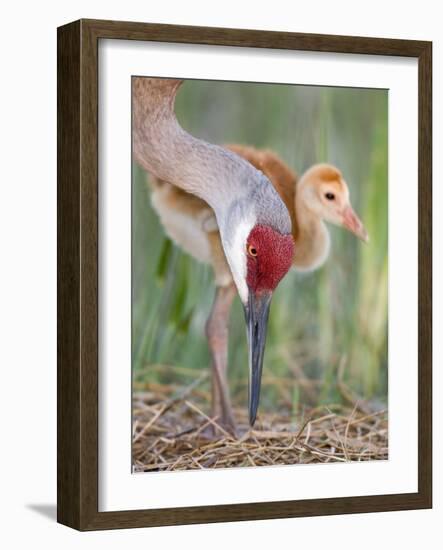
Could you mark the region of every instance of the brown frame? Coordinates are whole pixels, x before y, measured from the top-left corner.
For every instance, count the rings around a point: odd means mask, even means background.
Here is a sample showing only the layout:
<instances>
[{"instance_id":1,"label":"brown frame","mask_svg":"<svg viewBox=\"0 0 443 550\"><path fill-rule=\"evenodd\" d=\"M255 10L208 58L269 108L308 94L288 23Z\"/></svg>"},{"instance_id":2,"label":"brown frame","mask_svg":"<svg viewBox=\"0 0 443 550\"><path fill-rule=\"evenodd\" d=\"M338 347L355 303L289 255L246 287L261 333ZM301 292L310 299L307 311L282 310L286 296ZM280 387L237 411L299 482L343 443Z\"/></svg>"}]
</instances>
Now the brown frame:
<instances>
[{"instance_id":1,"label":"brown frame","mask_svg":"<svg viewBox=\"0 0 443 550\"><path fill-rule=\"evenodd\" d=\"M307 34L91 20L80 20L58 28L58 380L58 522L80 530L88 530L247 520L428 508L432 506L432 216L432 42ZM107 512L98 512L98 167L98 41L104 38L312 51L413 57L418 58L419 74L419 164L418 168L419 188L419 286L418 467L418 493L193 507Z\"/></svg>"}]
</instances>

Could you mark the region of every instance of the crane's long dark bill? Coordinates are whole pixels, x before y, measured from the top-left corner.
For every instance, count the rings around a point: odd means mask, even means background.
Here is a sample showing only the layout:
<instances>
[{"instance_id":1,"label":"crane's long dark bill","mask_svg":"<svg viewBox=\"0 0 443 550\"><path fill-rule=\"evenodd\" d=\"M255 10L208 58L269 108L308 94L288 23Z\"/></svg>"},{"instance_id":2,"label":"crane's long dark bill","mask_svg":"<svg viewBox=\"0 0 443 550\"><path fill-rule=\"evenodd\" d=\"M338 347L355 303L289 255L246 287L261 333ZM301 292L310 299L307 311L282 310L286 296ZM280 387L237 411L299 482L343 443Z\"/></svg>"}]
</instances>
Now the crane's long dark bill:
<instances>
[{"instance_id":1,"label":"crane's long dark bill","mask_svg":"<svg viewBox=\"0 0 443 550\"><path fill-rule=\"evenodd\" d=\"M255 422L259 403L262 372L264 354L269 312L272 295L272 292L262 292L258 294L249 291L248 302L245 308L249 353L249 422L252 427Z\"/></svg>"}]
</instances>

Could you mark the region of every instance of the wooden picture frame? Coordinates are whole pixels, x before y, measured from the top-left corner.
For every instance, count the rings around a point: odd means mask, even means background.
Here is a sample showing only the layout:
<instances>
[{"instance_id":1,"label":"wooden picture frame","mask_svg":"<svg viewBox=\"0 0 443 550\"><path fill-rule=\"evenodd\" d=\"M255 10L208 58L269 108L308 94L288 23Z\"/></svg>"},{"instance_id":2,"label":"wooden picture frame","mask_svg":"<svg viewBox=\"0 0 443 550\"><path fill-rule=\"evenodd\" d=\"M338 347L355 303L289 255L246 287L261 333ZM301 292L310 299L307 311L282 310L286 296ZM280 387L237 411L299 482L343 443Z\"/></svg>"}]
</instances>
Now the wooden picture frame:
<instances>
[{"instance_id":1,"label":"wooden picture frame","mask_svg":"<svg viewBox=\"0 0 443 550\"><path fill-rule=\"evenodd\" d=\"M263 519L430 508L432 504L432 373L431 369L432 339L432 192L431 188L432 166L432 46L431 42L306 34L90 20L80 20L58 28L58 522L80 530L89 530ZM339 53L413 57L418 59L419 111L418 129L419 233L419 264L418 459L418 491L413 493L224 505L108 512L98 512L98 187L98 42L102 39L150 41Z\"/></svg>"}]
</instances>

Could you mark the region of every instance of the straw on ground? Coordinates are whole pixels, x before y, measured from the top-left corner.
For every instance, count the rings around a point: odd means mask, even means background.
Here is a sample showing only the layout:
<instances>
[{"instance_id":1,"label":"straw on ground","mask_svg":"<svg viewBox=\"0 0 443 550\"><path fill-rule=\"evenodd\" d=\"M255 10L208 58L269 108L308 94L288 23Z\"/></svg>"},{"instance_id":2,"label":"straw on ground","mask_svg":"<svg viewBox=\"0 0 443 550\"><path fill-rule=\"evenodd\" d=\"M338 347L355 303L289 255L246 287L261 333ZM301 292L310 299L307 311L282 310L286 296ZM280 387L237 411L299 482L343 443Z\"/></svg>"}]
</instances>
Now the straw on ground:
<instances>
[{"instance_id":1,"label":"straw on ground","mask_svg":"<svg viewBox=\"0 0 443 550\"><path fill-rule=\"evenodd\" d=\"M203 378L199 378L188 387L178 388L173 385L147 384L144 391L136 391L133 401L133 471L138 472L277 465L383 460L388 459L388 421L386 408L368 413L366 406L360 408L358 402L351 406L335 404L305 410L293 418L290 411L281 411L277 414L261 413L253 431L249 428L246 408L234 408L238 424L238 437L232 436L218 423L218 419L209 417L209 393L198 387Z\"/></svg>"}]
</instances>

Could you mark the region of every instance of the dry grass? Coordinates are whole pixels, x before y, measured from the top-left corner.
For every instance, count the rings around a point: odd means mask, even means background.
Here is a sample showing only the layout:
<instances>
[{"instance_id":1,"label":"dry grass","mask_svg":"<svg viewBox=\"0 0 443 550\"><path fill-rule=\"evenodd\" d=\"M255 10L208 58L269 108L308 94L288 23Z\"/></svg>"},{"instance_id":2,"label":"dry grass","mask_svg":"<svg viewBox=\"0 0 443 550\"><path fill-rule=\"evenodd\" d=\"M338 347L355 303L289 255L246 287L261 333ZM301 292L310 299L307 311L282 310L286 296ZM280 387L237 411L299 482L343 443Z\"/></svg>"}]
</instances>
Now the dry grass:
<instances>
[{"instance_id":1,"label":"dry grass","mask_svg":"<svg viewBox=\"0 0 443 550\"><path fill-rule=\"evenodd\" d=\"M200 388L204 376L183 389L174 385L144 384L144 391L135 391L133 403L133 472L185 470L194 469L239 467L378 460L386 460L388 456L388 429L387 410L369 411L365 405L356 404L351 407L340 405L325 406L303 411L303 415L292 418L290 410L272 414L260 413L253 431L249 428L246 409L234 408L238 428L236 438L230 434L219 425L216 418L209 418L209 393Z\"/></svg>"}]
</instances>

